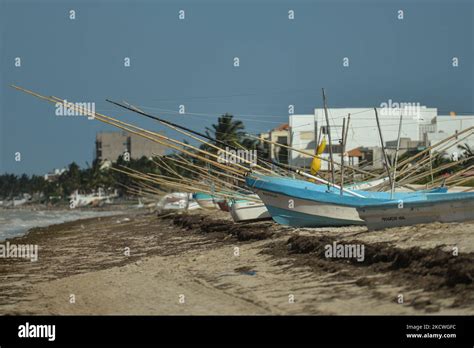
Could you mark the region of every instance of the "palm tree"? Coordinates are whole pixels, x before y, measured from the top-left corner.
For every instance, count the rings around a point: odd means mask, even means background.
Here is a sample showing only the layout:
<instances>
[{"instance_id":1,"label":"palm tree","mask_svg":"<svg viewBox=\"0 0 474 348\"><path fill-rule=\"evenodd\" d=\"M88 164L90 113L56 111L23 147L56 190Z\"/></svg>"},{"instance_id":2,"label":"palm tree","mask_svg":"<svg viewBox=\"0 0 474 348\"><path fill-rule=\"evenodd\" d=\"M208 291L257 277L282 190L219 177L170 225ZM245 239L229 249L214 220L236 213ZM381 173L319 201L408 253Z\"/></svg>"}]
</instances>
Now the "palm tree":
<instances>
[{"instance_id":1,"label":"palm tree","mask_svg":"<svg viewBox=\"0 0 474 348\"><path fill-rule=\"evenodd\" d=\"M461 164L463 167L467 167L473 165L474 165L474 151L468 143L457 145L458 149L462 150L462 155L461 153L460 159L465 159L470 158Z\"/></svg>"},{"instance_id":2,"label":"palm tree","mask_svg":"<svg viewBox=\"0 0 474 348\"><path fill-rule=\"evenodd\" d=\"M259 143L259 141L246 136L245 127L242 121L232 119L234 116L228 113L226 113L218 118L217 124L213 124L210 128L206 126L206 134L208 137L218 140L213 142L218 148L225 148L225 145L232 148L241 148L251 150L257 150ZM212 153L217 153L216 149L208 145L204 144L200 148Z\"/></svg>"},{"instance_id":3,"label":"palm tree","mask_svg":"<svg viewBox=\"0 0 474 348\"><path fill-rule=\"evenodd\" d=\"M233 115L226 113L218 118L217 124L213 124L212 128L206 127L206 134L211 137L230 146L235 147L236 145L241 143L243 138L245 134L244 130L245 128L244 124L238 120L233 120ZM219 144L215 144L221 147L223 146Z\"/></svg>"},{"instance_id":4,"label":"palm tree","mask_svg":"<svg viewBox=\"0 0 474 348\"><path fill-rule=\"evenodd\" d=\"M61 195L68 196L77 189L79 189L81 185L81 171L78 165L73 161L68 167L66 171L59 176L58 182L60 187Z\"/></svg>"},{"instance_id":5,"label":"palm tree","mask_svg":"<svg viewBox=\"0 0 474 348\"><path fill-rule=\"evenodd\" d=\"M464 158L466 158L474 156L474 152L473 150L468 143L464 143L457 146L457 148L463 151L462 156Z\"/></svg>"}]
</instances>

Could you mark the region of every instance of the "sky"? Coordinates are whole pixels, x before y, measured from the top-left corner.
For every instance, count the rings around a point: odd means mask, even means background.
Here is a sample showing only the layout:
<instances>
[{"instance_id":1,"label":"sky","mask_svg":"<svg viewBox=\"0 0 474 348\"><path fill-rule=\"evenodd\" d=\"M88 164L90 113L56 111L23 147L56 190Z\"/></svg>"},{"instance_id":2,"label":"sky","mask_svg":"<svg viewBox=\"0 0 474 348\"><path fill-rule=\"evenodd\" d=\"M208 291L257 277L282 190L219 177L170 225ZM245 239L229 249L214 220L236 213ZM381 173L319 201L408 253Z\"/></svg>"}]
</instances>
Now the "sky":
<instances>
[{"instance_id":1,"label":"sky","mask_svg":"<svg viewBox=\"0 0 474 348\"><path fill-rule=\"evenodd\" d=\"M325 88L329 107L374 107L388 101L411 102L438 108L440 115L455 111L459 114L474 114L474 0L412 0L408 1L360 0L304 1L300 0L142 1L47 1L0 0L0 173L41 174L63 167L73 161L84 167L93 160L96 132L116 130L99 122L79 117L57 116L53 105L12 89L11 84L70 101L94 103L97 111L152 130L163 131L163 126L120 109L104 100L126 101L171 121L201 131L216 121L218 116L227 112L244 122L249 133L266 131L288 121L288 105L294 105L296 114L311 114L316 107L322 107L321 88ZM179 105L184 105L186 114L178 114ZM130 58L130 67L124 66L125 57ZM234 57L239 57L239 67L234 66ZM453 57L458 58L458 66L453 68ZM185 18L179 19L179 10L184 10ZM21 66L15 66L16 58L21 58ZM294 19L288 19L290 10L294 11ZM70 10L75 11L75 19L70 19ZM349 66L343 66L344 58L348 58ZM168 135L182 137L166 130Z\"/></svg>"}]
</instances>

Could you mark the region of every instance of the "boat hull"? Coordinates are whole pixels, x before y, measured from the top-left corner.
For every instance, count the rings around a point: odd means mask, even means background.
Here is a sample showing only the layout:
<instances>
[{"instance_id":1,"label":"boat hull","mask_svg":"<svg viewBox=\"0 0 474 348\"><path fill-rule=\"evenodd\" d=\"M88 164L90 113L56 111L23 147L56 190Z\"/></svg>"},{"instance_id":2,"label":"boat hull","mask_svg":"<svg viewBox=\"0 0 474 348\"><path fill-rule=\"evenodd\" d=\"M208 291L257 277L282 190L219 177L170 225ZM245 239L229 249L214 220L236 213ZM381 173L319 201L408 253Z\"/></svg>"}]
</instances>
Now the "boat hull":
<instances>
[{"instance_id":1,"label":"boat hull","mask_svg":"<svg viewBox=\"0 0 474 348\"><path fill-rule=\"evenodd\" d=\"M206 209L214 210L215 209L219 209L218 205L211 199L196 199L196 201L199 205L201 208Z\"/></svg>"},{"instance_id":2,"label":"boat hull","mask_svg":"<svg viewBox=\"0 0 474 348\"><path fill-rule=\"evenodd\" d=\"M413 225L418 224L436 222L460 222L474 220L474 199L463 199L463 200L432 202L424 202L421 204L413 203L404 204L403 208L399 208L395 205L378 207L374 206L358 208L359 215L366 223L369 230L377 230L387 228Z\"/></svg>"},{"instance_id":3,"label":"boat hull","mask_svg":"<svg viewBox=\"0 0 474 348\"><path fill-rule=\"evenodd\" d=\"M230 212L234 222L247 222L254 221L269 220L272 218L264 203L249 201L239 201L232 204L230 208Z\"/></svg>"},{"instance_id":4,"label":"boat hull","mask_svg":"<svg viewBox=\"0 0 474 348\"><path fill-rule=\"evenodd\" d=\"M387 192L353 191L352 193L342 192L338 189L296 179L256 174L246 176L246 183L248 187L259 195L260 199L264 202L273 218L278 223L298 227L313 227L359 225L366 223L360 218L357 208L369 205L389 203L401 199L408 200L425 199L431 195L445 193L446 189L442 188L414 193L394 193L392 198L392 194Z\"/></svg>"},{"instance_id":5,"label":"boat hull","mask_svg":"<svg viewBox=\"0 0 474 348\"><path fill-rule=\"evenodd\" d=\"M204 193L199 192L192 195L195 200L202 208L207 209L213 210L215 209L219 209L219 207L216 202L217 202L216 198L214 196Z\"/></svg>"},{"instance_id":6,"label":"boat hull","mask_svg":"<svg viewBox=\"0 0 474 348\"><path fill-rule=\"evenodd\" d=\"M355 208L297 198L288 196L280 193L270 192L253 188L264 203L274 221L280 224L296 227L318 227L337 226L358 225L365 224Z\"/></svg>"},{"instance_id":7,"label":"boat hull","mask_svg":"<svg viewBox=\"0 0 474 348\"><path fill-rule=\"evenodd\" d=\"M196 201L192 199L190 193L175 192L166 195L162 197L156 206L159 213L166 211L182 211L199 209L200 207Z\"/></svg>"}]
</instances>

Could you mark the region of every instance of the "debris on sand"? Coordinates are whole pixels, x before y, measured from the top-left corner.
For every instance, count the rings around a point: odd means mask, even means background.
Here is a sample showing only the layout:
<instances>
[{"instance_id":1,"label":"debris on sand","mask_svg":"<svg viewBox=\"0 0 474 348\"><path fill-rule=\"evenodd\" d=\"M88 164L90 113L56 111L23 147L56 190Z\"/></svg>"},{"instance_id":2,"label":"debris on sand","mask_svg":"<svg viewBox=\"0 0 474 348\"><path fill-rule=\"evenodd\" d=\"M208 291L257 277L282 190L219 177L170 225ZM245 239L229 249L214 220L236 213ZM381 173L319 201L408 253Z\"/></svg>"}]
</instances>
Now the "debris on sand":
<instances>
[{"instance_id":1,"label":"debris on sand","mask_svg":"<svg viewBox=\"0 0 474 348\"><path fill-rule=\"evenodd\" d=\"M220 233L226 235L231 235L235 237L240 241L261 240L271 238L274 233L271 229L271 224L267 223L241 224L236 224L228 220L218 219L214 219L208 216L195 214L180 214L173 217L173 224L187 230L193 230L202 233L210 234L211 233Z\"/></svg>"},{"instance_id":2,"label":"debris on sand","mask_svg":"<svg viewBox=\"0 0 474 348\"><path fill-rule=\"evenodd\" d=\"M464 253L456 256L447 251L443 250L443 246L427 249L418 247L400 248L388 242L376 242L368 243L358 240L343 240L330 236L308 236L294 235L285 241L269 243L263 252L274 256L279 259L284 257L291 258L293 264L302 267L309 267L316 272L327 272L333 274L337 278L348 276L352 278L358 286L364 286L373 287L377 284L385 283L396 284L407 289L420 289L436 292L436 297L441 298L451 296L455 298L452 307L465 305L474 300L473 296L474 292L474 253ZM342 245L351 245L364 244L365 257L361 263L354 258L328 258L325 254L325 247L335 242ZM438 307L433 300L425 301L414 299L411 305L418 309L424 307L427 312L436 312Z\"/></svg>"}]
</instances>

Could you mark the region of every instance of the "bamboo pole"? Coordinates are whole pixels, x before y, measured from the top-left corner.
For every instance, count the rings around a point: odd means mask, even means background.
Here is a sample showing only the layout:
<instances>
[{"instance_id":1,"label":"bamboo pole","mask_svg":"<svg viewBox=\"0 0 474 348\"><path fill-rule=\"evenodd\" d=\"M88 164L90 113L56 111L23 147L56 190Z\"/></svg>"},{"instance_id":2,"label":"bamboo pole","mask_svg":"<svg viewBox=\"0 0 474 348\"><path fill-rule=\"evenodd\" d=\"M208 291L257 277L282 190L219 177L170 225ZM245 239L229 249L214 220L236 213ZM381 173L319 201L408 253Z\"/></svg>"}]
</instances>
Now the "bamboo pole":
<instances>
[{"instance_id":1,"label":"bamboo pole","mask_svg":"<svg viewBox=\"0 0 474 348\"><path fill-rule=\"evenodd\" d=\"M234 155L225 149L219 147L215 145L210 142L206 142L199 138L193 135L189 132L179 128L174 125L170 124L170 122L165 122L157 117L146 113L134 106L130 108L113 101L107 99L107 101L113 104L118 106L132 111L143 116L153 119L159 122L163 125L172 129L197 141L198 141L226 154L234 156ZM242 157L236 156L241 161L250 165L254 163ZM272 173L272 171L259 165L255 163L258 166L263 170ZM199 135L203 137L205 135Z\"/></svg>"},{"instance_id":2,"label":"bamboo pole","mask_svg":"<svg viewBox=\"0 0 474 348\"><path fill-rule=\"evenodd\" d=\"M330 162L331 180L334 185L335 181L334 164L334 163L332 147L331 133L329 120L327 108L325 92L324 87L322 90L324 109L326 121L327 132L328 136L329 148Z\"/></svg>"},{"instance_id":3,"label":"bamboo pole","mask_svg":"<svg viewBox=\"0 0 474 348\"><path fill-rule=\"evenodd\" d=\"M141 174L131 173L117 168L113 168L113 170L126 174L133 178L147 181L174 188L178 188L181 190L192 192L196 192L197 191L210 194L221 197L228 198L241 198L253 201L260 202L260 200L255 198L237 194L231 194L220 192L212 192L208 189L185 184L181 183L170 182L162 179L155 178L151 178L144 174L139 172L137 172ZM129 170L132 168L124 167Z\"/></svg>"},{"instance_id":4,"label":"bamboo pole","mask_svg":"<svg viewBox=\"0 0 474 348\"><path fill-rule=\"evenodd\" d=\"M440 148L437 153L434 157L430 155L421 160L413 166L402 170L399 176L406 175L407 178L411 175L410 173L414 172L420 168L423 168L428 162L430 172L432 171L431 166L432 168L432 161L438 157L441 156L445 149L447 149L453 146L459 142L457 141L453 144L447 143ZM468 134L466 137L470 136L472 134Z\"/></svg>"},{"instance_id":5,"label":"bamboo pole","mask_svg":"<svg viewBox=\"0 0 474 348\"><path fill-rule=\"evenodd\" d=\"M217 181L226 186L232 187L234 189L243 189L238 186L231 183L229 183L223 180L218 177L206 172L201 169L203 168L199 168L200 171L203 171L197 175L201 176L199 177L203 177L209 180ZM179 167L192 173L196 173L194 171L189 168L186 167L179 164L178 163L174 164ZM170 157L169 159L175 161L177 160L175 159Z\"/></svg>"},{"instance_id":6,"label":"bamboo pole","mask_svg":"<svg viewBox=\"0 0 474 348\"><path fill-rule=\"evenodd\" d=\"M474 130L474 126L471 126L460 132L447 137L432 145L428 147L424 150L403 161L398 164L401 166L406 164L421 156L425 154L432 149L436 148L441 145L455 137L468 132L472 132Z\"/></svg>"},{"instance_id":7,"label":"bamboo pole","mask_svg":"<svg viewBox=\"0 0 474 348\"><path fill-rule=\"evenodd\" d=\"M181 178L181 179L185 179L179 173L174 170L163 160L162 160L160 156L157 156L159 157L155 157L163 164L163 166L167 168L168 172L169 172ZM152 161L156 163L158 162L154 161Z\"/></svg>"},{"instance_id":8,"label":"bamboo pole","mask_svg":"<svg viewBox=\"0 0 474 348\"><path fill-rule=\"evenodd\" d=\"M109 124L126 131L143 137L155 142L176 150L178 150L190 156L198 158L206 162L241 175L247 171L245 167L235 164L239 169L234 168L230 166L220 166L220 163L212 161L202 156L193 153L183 148L179 147L175 144L179 144L184 147L191 148L196 151L206 154L217 159L217 156L208 152L170 138L140 128L117 120L111 117L84 109L70 102L66 103L70 108L77 109L86 115L91 116L100 121ZM14 88L43 100L56 104L59 102L64 102L63 100L55 97L49 98L29 90L17 86L11 85Z\"/></svg>"},{"instance_id":9,"label":"bamboo pole","mask_svg":"<svg viewBox=\"0 0 474 348\"><path fill-rule=\"evenodd\" d=\"M340 187L341 187L340 191L340 195L343 195L344 174L344 162L345 142L346 123L346 119L344 117L343 120L342 132L341 149L341 176Z\"/></svg>"},{"instance_id":10,"label":"bamboo pole","mask_svg":"<svg viewBox=\"0 0 474 348\"><path fill-rule=\"evenodd\" d=\"M149 131L145 129L123 122L109 116L94 112L94 113L89 112L89 114L93 114L94 118L98 119L103 122L108 123L101 119L101 118L105 118L107 120L111 120L117 123L112 125L118 126L116 124L124 125L127 127L131 127L136 129L140 131L154 136L169 142L180 145L184 147L190 148L194 150L217 159L218 159L218 156L206 151L195 147L189 144L184 143L174 139L164 136L158 133ZM236 166L247 172L247 168L236 163L232 164ZM175 146L173 147L168 144L168 147L174 148L183 152L185 152L180 148ZM56 99L56 102L62 102L62 99L56 97L52 97ZM67 103L74 106L72 107L77 107L72 102ZM136 132L135 133L144 137L146 137L141 134ZM98 114L101 117L97 118ZM148 138L152 141L153 139Z\"/></svg>"},{"instance_id":11,"label":"bamboo pole","mask_svg":"<svg viewBox=\"0 0 474 348\"><path fill-rule=\"evenodd\" d=\"M378 114L377 108L374 108L376 121L379 134L380 138L382 151L384 160L384 166L387 172L388 177L390 182L390 186L392 186L392 179L389 166L387 155L385 148L384 140L383 139L382 132L379 119Z\"/></svg>"},{"instance_id":12,"label":"bamboo pole","mask_svg":"<svg viewBox=\"0 0 474 348\"><path fill-rule=\"evenodd\" d=\"M400 144L400 141L402 125L403 116L401 112L400 117L399 126L397 140L397 144L393 169L393 174L391 186L391 199L393 199L394 189L395 191L396 173Z\"/></svg>"},{"instance_id":13,"label":"bamboo pole","mask_svg":"<svg viewBox=\"0 0 474 348\"><path fill-rule=\"evenodd\" d=\"M177 154L176 156L182 160L182 161L177 160L176 158L172 158L173 161L180 163L184 165L187 165L198 170L203 171L204 171L204 169L187 160L183 157ZM217 175L220 175L240 182L245 183L245 180L237 176L233 176L228 174L224 172L219 172L214 169L209 169Z\"/></svg>"},{"instance_id":14,"label":"bamboo pole","mask_svg":"<svg viewBox=\"0 0 474 348\"><path fill-rule=\"evenodd\" d=\"M413 165L406 163L400 171L397 177L404 177L400 180L403 180L411 176L417 170L424 167L428 161L431 161L442 154L445 150L453 146L467 138L472 135L472 131L470 133L452 143L447 142L452 139L445 141L447 138L443 140L430 147L431 151L436 145L441 147L436 151L438 151L435 157L426 156L422 159ZM378 186L378 188L381 188L387 184L383 183ZM402 165L400 164L396 167L401 167ZM426 148L423 152L426 154ZM416 155L409 158L413 158L418 155ZM432 163L428 163L429 166ZM447 137L452 138L454 137Z\"/></svg>"},{"instance_id":15,"label":"bamboo pole","mask_svg":"<svg viewBox=\"0 0 474 348\"><path fill-rule=\"evenodd\" d=\"M307 156L313 156L313 154L309 152L308 152L298 149L282 144L265 139L259 138L249 134L246 135L252 138L254 138L267 143L277 145L288 149ZM345 167L353 170L359 173L374 177L375 177L379 176L367 171L351 166L347 166ZM319 158L323 161L328 162L330 161L322 157ZM337 163L334 163L339 166L341 166Z\"/></svg>"},{"instance_id":16,"label":"bamboo pole","mask_svg":"<svg viewBox=\"0 0 474 348\"><path fill-rule=\"evenodd\" d=\"M426 171L419 174L400 181L401 182L402 182L406 185L413 182L425 177L431 175L431 171ZM461 163L466 161L473 157L469 157L469 158L464 159L444 165L440 166L433 170L433 174L434 174L443 170L448 169Z\"/></svg>"}]
</instances>

